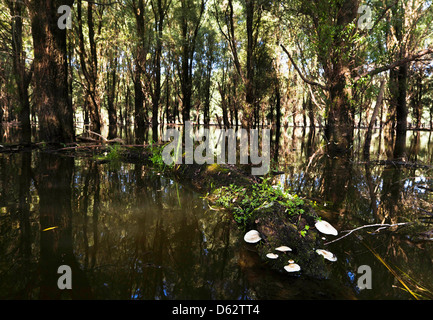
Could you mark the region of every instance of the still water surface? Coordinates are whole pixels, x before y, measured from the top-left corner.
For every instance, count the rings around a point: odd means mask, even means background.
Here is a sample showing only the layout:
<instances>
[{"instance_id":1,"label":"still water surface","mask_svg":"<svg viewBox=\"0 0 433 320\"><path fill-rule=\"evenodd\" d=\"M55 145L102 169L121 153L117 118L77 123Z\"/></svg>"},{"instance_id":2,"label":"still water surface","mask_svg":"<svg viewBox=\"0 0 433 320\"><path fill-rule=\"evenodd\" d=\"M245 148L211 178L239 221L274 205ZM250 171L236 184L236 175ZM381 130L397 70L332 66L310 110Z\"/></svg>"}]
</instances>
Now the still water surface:
<instances>
[{"instance_id":1,"label":"still water surface","mask_svg":"<svg viewBox=\"0 0 433 320\"><path fill-rule=\"evenodd\" d=\"M367 228L325 247L338 257L337 262L329 263L330 278L320 280L269 271L249 245L242 242L243 234L223 211L212 210L206 200L181 181L175 181L141 164L127 163L98 163L91 159L80 159L48 153L24 153L0 154L0 298L37 299L43 298L144 299L408 299L433 297L433 243L401 233L390 232L372 233L375 229ZM277 178L285 188L316 201L323 209L324 218L341 231L369 224L407 222L432 211L432 195L423 187L432 187L433 138L429 132L408 132L406 146L406 162L418 165L385 164L377 161L391 159L393 139L377 132L373 138L369 163L362 156L363 133L359 132L350 159L332 158L326 154L321 134L299 128L289 128L281 137L280 149L273 165L285 172ZM72 266L73 290L57 290L57 268L64 264ZM358 267L368 265L372 271L372 289L360 291L358 287ZM423 231L433 228L425 223Z\"/></svg>"}]
</instances>

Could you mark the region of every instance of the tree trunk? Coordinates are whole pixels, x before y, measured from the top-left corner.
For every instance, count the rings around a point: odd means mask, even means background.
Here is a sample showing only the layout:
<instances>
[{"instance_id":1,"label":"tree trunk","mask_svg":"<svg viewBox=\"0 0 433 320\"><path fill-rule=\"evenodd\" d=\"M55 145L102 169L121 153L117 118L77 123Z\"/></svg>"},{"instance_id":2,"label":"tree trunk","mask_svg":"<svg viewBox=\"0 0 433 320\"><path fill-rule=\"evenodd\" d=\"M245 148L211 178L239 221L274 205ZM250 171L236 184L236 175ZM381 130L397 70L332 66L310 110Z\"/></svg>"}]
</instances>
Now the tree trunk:
<instances>
[{"instance_id":1,"label":"tree trunk","mask_svg":"<svg viewBox=\"0 0 433 320\"><path fill-rule=\"evenodd\" d=\"M192 80L189 73L190 67L190 63L189 59L190 53L189 42L187 38L188 34L187 22L186 17L183 17L182 24L182 37L183 41L182 54L182 61L181 68L182 72L181 79L182 104L182 114L184 123L190 120L191 101L192 89Z\"/></svg>"},{"instance_id":2,"label":"tree trunk","mask_svg":"<svg viewBox=\"0 0 433 320\"><path fill-rule=\"evenodd\" d=\"M96 46L95 39L93 17L93 4L88 4L87 16L88 30L88 34L90 51L87 55L86 51L83 31L82 10L82 0L78 0L77 13L79 36L80 59L82 71L86 81L87 92L88 100L87 109L90 120L90 130L99 134L101 133L101 121L100 100L98 90L98 67Z\"/></svg>"},{"instance_id":3,"label":"tree trunk","mask_svg":"<svg viewBox=\"0 0 433 320\"><path fill-rule=\"evenodd\" d=\"M333 153L338 153L345 152L349 150L353 140L354 121L353 116L351 113L350 102L351 90L346 87L348 80L346 77L347 67L339 64L339 71L337 71L335 77L331 78L330 99L330 104L328 114L328 120L326 130L326 135L328 139L330 151Z\"/></svg>"},{"instance_id":4,"label":"tree trunk","mask_svg":"<svg viewBox=\"0 0 433 320\"><path fill-rule=\"evenodd\" d=\"M111 59L110 63L111 73L107 71L107 107L109 122L109 130L108 139L113 139L117 137L117 109L115 103L116 86L117 80L116 72L117 68L117 57L115 57L113 62Z\"/></svg>"},{"instance_id":5,"label":"tree trunk","mask_svg":"<svg viewBox=\"0 0 433 320\"><path fill-rule=\"evenodd\" d=\"M218 88L221 98L221 105L223 116L223 121L224 127L228 128L230 126L229 123L228 117L227 106L226 89L224 83L222 86L219 82L218 84ZM224 81L224 75L223 77L223 83Z\"/></svg>"},{"instance_id":6,"label":"tree trunk","mask_svg":"<svg viewBox=\"0 0 433 320\"><path fill-rule=\"evenodd\" d=\"M144 97L141 77L143 72L145 59L147 52L145 44L145 33L144 10L144 5L143 0L138 0L138 4L133 0L133 9L136 22L136 30L138 39L135 58L134 82L134 129L137 143L142 143L141 138L144 134L145 121L144 108Z\"/></svg>"},{"instance_id":7,"label":"tree trunk","mask_svg":"<svg viewBox=\"0 0 433 320\"><path fill-rule=\"evenodd\" d=\"M34 48L34 74L35 84L34 97L35 105L38 111L40 139L46 142L67 143L74 141L73 115L72 108L68 94L68 74L66 30L58 28L57 22L58 18L57 9L62 5L67 5L72 6L74 0L69 0L61 2L57 0L31 0L29 3L29 10L31 18L33 42Z\"/></svg>"},{"instance_id":8,"label":"tree trunk","mask_svg":"<svg viewBox=\"0 0 433 320\"><path fill-rule=\"evenodd\" d=\"M155 30L157 39L156 40L155 57L154 74L155 78L154 91L152 97L152 136L154 141L158 141L158 114L161 95L161 65L162 45L163 25L166 12L166 8L163 7L162 0L157 0L157 6L153 8L155 17Z\"/></svg>"},{"instance_id":9,"label":"tree trunk","mask_svg":"<svg viewBox=\"0 0 433 320\"><path fill-rule=\"evenodd\" d=\"M210 101L212 77L212 67L214 54L213 52L214 48L213 37L209 36L207 52L207 63L206 70L205 91L204 113L204 124L209 125L210 123Z\"/></svg>"},{"instance_id":10,"label":"tree trunk","mask_svg":"<svg viewBox=\"0 0 433 320\"><path fill-rule=\"evenodd\" d=\"M406 99L407 95L407 86L408 66L406 63L398 68L398 91L396 109L396 114L397 126L396 128L397 132L407 131L407 117L408 115Z\"/></svg>"},{"instance_id":11,"label":"tree trunk","mask_svg":"<svg viewBox=\"0 0 433 320\"><path fill-rule=\"evenodd\" d=\"M314 115L313 104L311 94L310 94L307 102L307 106L309 121L311 123L309 123L311 130L315 130L315 120Z\"/></svg>"},{"instance_id":12,"label":"tree trunk","mask_svg":"<svg viewBox=\"0 0 433 320\"><path fill-rule=\"evenodd\" d=\"M350 150L353 140L354 120L352 104L351 100L353 96L350 85L352 59L346 52L353 50L353 44L343 32L338 32L334 38L333 44L330 57L321 57L321 61L325 61L324 67L329 87L329 103L327 116L328 120L325 132L329 142L329 152L336 153L346 152ZM346 0L341 3L336 21L336 27L343 30L351 23L355 20L358 14L359 0Z\"/></svg>"},{"instance_id":13,"label":"tree trunk","mask_svg":"<svg viewBox=\"0 0 433 320\"><path fill-rule=\"evenodd\" d=\"M12 18L12 53L14 76L17 87L20 107L18 114L18 119L21 125L21 141L24 143L31 143L30 109L30 103L28 89L31 79L32 71L26 71L25 57L25 53L23 49L23 43L22 34L24 6L21 2L10 1L8 4Z\"/></svg>"},{"instance_id":14,"label":"tree trunk","mask_svg":"<svg viewBox=\"0 0 433 320\"><path fill-rule=\"evenodd\" d=\"M416 121L416 127L417 129L421 128L422 124L423 104L422 105L423 87L423 83L422 76L417 74L415 83L415 87L412 100L413 104L413 108L414 118Z\"/></svg>"},{"instance_id":15,"label":"tree trunk","mask_svg":"<svg viewBox=\"0 0 433 320\"><path fill-rule=\"evenodd\" d=\"M253 30L254 18L254 0L245 0L246 12L246 18L247 40L247 49L246 72L246 105L247 109L244 115L246 118L247 126L250 127L252 119L251 118L251 112L254 112L256 122L258 122L258 112L256 104L255 106L254 87L254 63L253 59L254 55Z\"/></svg>"},{"instance_id":16,"label":"tree trunk","mask_svg":"<svg viewBox=\"0 0 433 320\"><path fill-rule=\"evenodd\" d=\"M279 144L280 137L281 133L281 99L280 84L279 79L277 79L276 92L275 91L276 97L276 143Z\"/></svg>"},{"instance_id":17,"label":"tree trunk","mask_svg":"<svg viewBox=\"0 0 433 320\"><path fill-rule=\"evenodd\" d=\"M383 79L381 82L379 95L378 96L374 110L369 124L365 140L364 147L364 151L363 149L365 159L368 161L369 160L370 148L370 144L373 130L377 115L379 114L379 110L382 108L384 93L385 86L385 82Z\"/></svg>"}]
</instances>

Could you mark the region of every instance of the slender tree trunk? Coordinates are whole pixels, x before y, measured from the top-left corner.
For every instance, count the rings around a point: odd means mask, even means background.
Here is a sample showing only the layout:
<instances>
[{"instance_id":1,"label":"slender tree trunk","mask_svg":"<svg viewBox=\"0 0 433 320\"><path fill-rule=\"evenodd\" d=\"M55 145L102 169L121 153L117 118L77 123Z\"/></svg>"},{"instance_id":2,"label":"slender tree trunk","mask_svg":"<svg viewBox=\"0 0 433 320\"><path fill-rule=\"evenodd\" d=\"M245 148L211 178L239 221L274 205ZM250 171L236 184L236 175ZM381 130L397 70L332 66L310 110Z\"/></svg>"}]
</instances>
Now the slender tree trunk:
<instances>
[{"instance_id":1,"label":"slender tree trunk","mask_svg":"<svg viewBox=\"0 0 433 320\"><path fill-rule=\"evenodd\" d=\"M170 77L170 72L168 72L166 82L166 96L165 111L165 115L166 123L170 123L170 114L169 116L170 108L170 81L171 75Z\"/></svg>"},{"instance_id":2,"label":"slender tree trunk","mask_svg":"<svg viewBox=\"0 0 433 320\"><path fill-rule=\"evenodd\" d=\"M187 18L184 16L182 20L182 34L183 42L181 71L182 69L181 80L182 102L182 114L184 123L190 120L191 100L191 96L192 82L190 78L189 71L190 67L189 66L190 61L189 60L190 51L189 46L188 35Z\"/></svg>"},{"instance_id":3,"label":"slender tree trunk","mask_svg":"<svg viewBox=\"0 0 433 320\"><path fill-rule=\"evenodd\" d=\"M423 104L422 105L423 87L423 80L421 76L422 75L418 75L416 79L416 87L413 98L413 103L414 117L416 121L416 128L421 128L422 124Z\"/></svg>"},{"instance_id":4,"label":"slender tree trunk","mask_svg":"<svg viewBox=\"0 0 433 320\"><path fill-rule=\"evenodd\" d=\"M396 109L396 114L397 126L396 128L397 132L407 131L407 117L408 115L406 99L407 95L407 87L408 65L406 64L399 67L398 72L398 91Z\"/></svg>"},{"instance_id":5,"label":"slender tree trunk","mask_svg":"<svg viewBox=\"0 0 433 320\"><path fill-rule=\"evenodd\" d=\"M253 58L254 54L253 35L254 13L254 8L255 0L246 0L245 3L246 9L246 18L247 40L247 48L246 71L246 99L247 109L245 115L247 119L248 126L250 126L253 119L250 119L250 112L254 112L255 117L254 117L257 122L258 118L257 107L255 104L254 89L254 65Z\"/></svg>"},{"instance_id":6,"label":"slender tree trunk","mask_svg":"<svg viewBox=\"0 0 433 320\"><path fill-rule=\"evenodd\" d=\"M369 124L365 140L364 147L364 151L363 149L365 159L368 160L369 158L370 150L370 146L372 134L376 120L376 118L379 113L379 111L382 107L385 88L385 82L383 79L380 86L380 90L372 116Z\"/></svg>"},{"instance_id":7,"label":"slender tree trunk","mask_svg":"<svg viewBox=\"0 0 433 320\"><path fill-rule=\"evenodd\" d=\"M180 23L182 39L181 70L180 83L181 81L182 103L182 114L184 123L190 120L190 115L192 103L193 73L193 62L196 44L196 41L201 23L205 7L205 0L201 0L199 10L198 16L192 18L191 13L195 8L190 6L189 1L181 1L182 9L183 14ZM192 28L188 27L192 24ZM191 3L195 6L194 2Z\"/></svg>"},{"instance_id":8,"label":"slender tree trunk","mask_svg":"<svg viewBox=\"0 0 433 320\"><path fill-rule=\"evenodd\" d=\"M224 83L224 74L223 77L223 84L219 83L218 84L218 88L221 98L221 107L223 115L223 122L225 128L229 127L229 122L228 117L227 106L228 102L227 101L226 86Z\"/></svg>"},{"instance_id":9,"label":"slender tree trunk","mask_svg":"<svg viewBox=\"0 0 433 320\"><path fill-rule=\"evenodd\" d=\"M207 60L205 90L204 114L204 124L209 126L210 122L210 103L211 85L213 57L213 52L214 48L213 44L210 39L208 42L207 56Z\"/></svg>"},{"instance_id":10,"label":"slender tree trunk","mask_svg":"<svg viewBox=\"0 0 433 320\"><path fill-rule=\"evenodd\" d=\"M280 83L279 79L277 79L276 92L275 91L276 97L276 142L278 145L281 132L281 94Z\"/></svg>"},{"instance_id":11,"label":"slender tree trunk","mask_svg":"<svg viewBox=\"0 0 433 320\"><path fill-rule=\"evenodd\" d=\"M143 0L138 0L138 4L133 0L133 9L136 22L136 30L138 39L135 59L134 82L134 127L137 143L141 143L141 137L144 135L145 121L144 98L142 82L142 75L144 68L145 59L147 52L145 44L145 36L144 5Z\"/></svg>"},{"instance_id":12,"label":"slender tree trunk","mask_svg":"<svg viewBox=\"0 0 433 320\"><path fill-rule=\"evenodd\" d=\"M154 73L155 77L154 90L152 97L152 136L154 141L158 141L158 117L159 107L161 96L161 66L162 44L163 26L166 12L166 8L163 7L162 0L157 0L157 6L153 8L155 17L155 29L157 40L156 38L155 58Z\"/></svg>"},{"instance_id":13,"label":"slender tree trunk","mask_svg":"<svg viewBox=\"0 0 433 320\"><path fill-rule=\"evenodd\" d=\"M83 74L86 80L87 93L88 99L87 109L90 121L90 129L94 132L101 134L101 121L100 100L98 90L98 60L95 39L93 16L93 4L89 3L87 13L88 35L90 50L87 54L86 49L83 31L82 10L82 0L78 0L77 15L79 34L80 61Z\"/></svg>"},{"instance_id":14,"label":"slender tree trunk","mask_svg":"<svg viewBox=\"0 0 433 320\"><path fill-rule=\"evenodd\" d=\"M313 130L315 130L315 120L314 115L313 104L311 95L309 95L309 98L307 102L308 118L309 116L310 128Z\"/></svg>"},{"instance_id":15,"label":"slender tree trunk","mask_svg":"<svg viewBox=\"0 0 433 320\"><path fill-rule=\"evenodd\" d=\"M117 78L116 72L117 68L117 56L110 63L111 73L107 71L107 107L109 122L109 133L108 138L113 139L117 137L117 109L115 103L116 88Z\"/></svg>"},{"instance_id":16,"label":"slender tree trunk","mask_svg":"<svg viewBox=\"0 0 433 320\"><path fill-rule=\"evenodd\" d=\"M12 18L12 53L14 76L18 91L19 105L18 119L21 125L21 140L23 143L27 143L31 142L30 108L30 103L28 89L31 79L32 71L26 71L25 54L23 47L22 31L23 25L23 21L24 7L22 2L9 1L8 4Z\"/></svg>"}]
</instances>

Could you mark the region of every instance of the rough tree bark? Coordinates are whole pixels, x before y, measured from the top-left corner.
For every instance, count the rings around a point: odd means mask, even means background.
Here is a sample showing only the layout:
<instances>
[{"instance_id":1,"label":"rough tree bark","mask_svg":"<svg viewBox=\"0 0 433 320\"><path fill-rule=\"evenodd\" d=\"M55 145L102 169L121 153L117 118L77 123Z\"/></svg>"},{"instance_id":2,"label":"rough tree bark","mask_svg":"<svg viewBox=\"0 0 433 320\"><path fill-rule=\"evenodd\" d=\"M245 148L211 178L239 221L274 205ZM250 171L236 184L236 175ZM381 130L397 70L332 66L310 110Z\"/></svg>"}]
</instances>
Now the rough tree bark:
<instances>
[{"instance_id":1,"label":"rough tree bark","mask_svg":"<svg viewBox=\"0 0 433 320\"><path fill-rule=\"evenodd\" d=\"M35 105L38 115L40 139L46 142L67 143L74 141L73 112L68 93L68 75L67 52L66 29L60 29L57 24L59 16L57 12L58 8L62 5L67 5L72 6L74 0L28 0L28 4L31 20L34 51L34 79L35 83L34 96Z\"/></svg>"}]
</instances>

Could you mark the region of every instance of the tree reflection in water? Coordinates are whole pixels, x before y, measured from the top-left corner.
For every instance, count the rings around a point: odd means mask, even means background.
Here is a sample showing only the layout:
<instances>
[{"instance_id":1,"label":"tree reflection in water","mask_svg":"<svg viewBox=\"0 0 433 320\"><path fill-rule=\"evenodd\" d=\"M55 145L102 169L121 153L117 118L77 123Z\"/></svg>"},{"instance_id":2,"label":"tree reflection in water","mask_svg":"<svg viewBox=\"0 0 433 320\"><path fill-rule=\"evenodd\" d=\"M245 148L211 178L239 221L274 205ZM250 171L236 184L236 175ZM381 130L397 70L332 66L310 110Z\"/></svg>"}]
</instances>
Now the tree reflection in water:
<instances>
[{"instance_id":1,"label":"tree reflection in water","mask_svg":"<svg viewBox=\"0 0 433 320\"><path fill-rule=\"evenodd\" d=\"M210 210L206 201L181 183L172 180L142 165L123 163L100 164L90 159L75 159L48 152L23 153L0 155L0 298L45 299L73 298L86 299L316 299L324 298L397 299L413 298L395 277L366 247L372 248L397 272L406 274L421 287L431 290L432 248L431 242L390 231L376 234L366 228L326 247L338 257L337 262L329 263L331 274L329 279L317 280L270 272L242 240L242 234L224 212ZM321 214L341 231L368 224L413 221L424 212L432 212L432 194L422 187L430 187L433 154L431 134L427 132L408 132L405 141L378 131L373 134L368 159L363 154L363 132L356 132L352 154L344 156L329 156L320 131L289 128L281 131L281 143L276 157L284 174L278 177L286 188L318 202ZM57 288L57 268L63 264L70 265L73 276L73 289L62 291ZM373 290L357 290L357 270L360 265L369 265L373 273ZM429 293L418 291L428 298Z\"/></svg>"}]
</instances>

